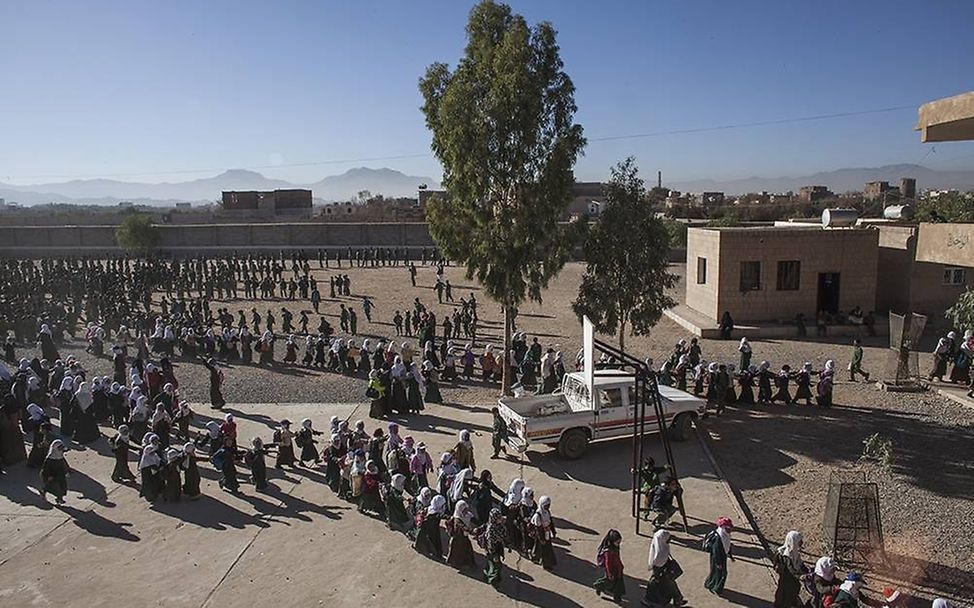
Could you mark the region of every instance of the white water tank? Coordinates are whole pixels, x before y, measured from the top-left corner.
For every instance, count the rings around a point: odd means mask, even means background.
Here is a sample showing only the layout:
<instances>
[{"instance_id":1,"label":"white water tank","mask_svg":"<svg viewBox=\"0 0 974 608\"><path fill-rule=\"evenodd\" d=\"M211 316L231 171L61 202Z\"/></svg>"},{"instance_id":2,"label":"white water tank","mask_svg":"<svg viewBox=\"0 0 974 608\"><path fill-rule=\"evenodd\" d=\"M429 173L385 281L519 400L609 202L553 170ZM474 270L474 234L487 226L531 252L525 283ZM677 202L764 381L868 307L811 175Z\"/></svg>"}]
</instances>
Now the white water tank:
<instances>
[{"instance_id":1,"label":"white water tank","mask_svg":"<svg viewBox=\"0 0 974 608\"><path fill-rule=\"evenodd\" d=\"M846 227L850 227L855 225L859 216L857 209L845 208L837 208L835 209L825 209L822 213L822 225L827 228Z\"/></svg>"},{"instance_id":2,"label":"white water tank","mask_svg":"<svg viewBox=\"0 0 974 608\"><path fill-rule=\"evenodd\" d=\"M907 204L902 205L894 205L885 208L883 214L885 219L894 220L901 220L908 221L912 219L914 215L913 207Z\"/></svg>"}]
</instances>

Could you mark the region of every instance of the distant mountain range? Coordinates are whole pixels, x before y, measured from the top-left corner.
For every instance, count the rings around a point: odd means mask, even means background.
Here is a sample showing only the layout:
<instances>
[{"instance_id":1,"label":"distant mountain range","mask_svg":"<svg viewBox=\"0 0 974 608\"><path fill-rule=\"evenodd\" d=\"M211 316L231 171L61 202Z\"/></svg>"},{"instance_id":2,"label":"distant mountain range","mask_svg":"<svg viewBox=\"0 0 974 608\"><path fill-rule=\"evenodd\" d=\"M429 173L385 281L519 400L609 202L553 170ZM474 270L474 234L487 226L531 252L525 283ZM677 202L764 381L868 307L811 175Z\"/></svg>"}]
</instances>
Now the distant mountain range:
<instances>
[{"instance_id":1,"label":"distant mountain range","mask_svg":"<svg viewBox=\"0 0 974 608\"><path fill-rule=\"evenodd\" d=\"M312 190L314 198L320 202L349 200L363 190L392 197L415 196L420 185L425 184L432 189L439 188L439 184L429 177L411 176L389 168L363 168L349 170L339 175L329 176L311 184L299 184L268 178L257 172L246 170L229 170L215 176L182 182L151 184L103 179L75 180L65 182L18 186L0 183L0 198L25 205L52 203L80 203L113 205L123 201L162 206L182 202L211 202L217 200L223 190L270 190L284 188L304 188ZM663 184L669 188L687 192L720 191L730 195L764 191L773 192L797 191L804 185L825 185L836 193L862 190L865 183L871 181L888 181L895 185L903 176L916 178L918 189L947 189L974 190L974 170L954 171L939 171L911 163L871 168L849 168L803 176L774 178L758 177L730 180L695 180Z\"/></svg>"},{"instance_id":2,"label":"distant mountain range","mask_svg":"<svg viewBox=\"0 0 974 608\"><path fill-rule=\"evenodd\" d=\"M852 191L862 191L865 183L872 181L887 181L896 186L902 177L911 177L917 179L917 189L947 189L974 190L974 170L952 171L940 171L913 164L899 164L872 168L846 168L803 176L774 178L756 177L723 181L705 179L671 183L664 186L685 192L719 191L728 194L743 194L762 191L775 192L798 191L802 186L813 185L824 185L837 194Z\"/></svg>"},{"instance_id":3,"label":"distant mountain range","mask_svg":"<svg viewBox=\"0 0 974 608\"><path fill-rule=\"evenodd\" d=\"M268 178L257 172L237 169L227 171L215 176L182 182L150 184L102 179L92 179L21 186L0 183L0 198L25 205L52 203L114 204L124 201L153 205L171 205L176 202L211 202L219 199L223 190L266 190L300 188L312 190L314 198L323 201L344 201L354 197L362 190L391 197L415 196L421 183L433 189L440 187L437 182L428 177L410 176L389 168L363 168L348 169L344 174L326 177L312 184L295 184L287 181Z\"/></svg>"}]
</instances>

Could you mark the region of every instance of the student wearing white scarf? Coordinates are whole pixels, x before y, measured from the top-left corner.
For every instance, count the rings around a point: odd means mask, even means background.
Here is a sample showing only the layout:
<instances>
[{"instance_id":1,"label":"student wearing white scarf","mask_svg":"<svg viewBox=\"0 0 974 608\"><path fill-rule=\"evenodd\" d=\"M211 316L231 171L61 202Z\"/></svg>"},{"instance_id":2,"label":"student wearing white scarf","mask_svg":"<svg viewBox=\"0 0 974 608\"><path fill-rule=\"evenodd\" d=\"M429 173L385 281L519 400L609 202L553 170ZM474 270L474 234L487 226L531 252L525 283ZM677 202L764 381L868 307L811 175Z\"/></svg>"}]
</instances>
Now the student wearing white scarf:
<instances>
[{"instance_id":1,"label":"student wearing white scarf","mask_svg":"<svg viewBox=\"0 0 974 608\"><path fill-rule=\"evenodd\" d=\"M161 459L158 453L158 447L155 443L151 441L151 437L147 435L148 442L145 443L139 463L139 469L141 477L141 481L140 496L145 498L148 502L154 502L158 497L161 490L160 475Z\"/></svg>"},{"instance_id":2,"label":"student wearing white scarf","mask_svg":"<svg viewBox=\"0 0 974 608\"><path fill-rule=\"evenodd\" d=\"M473 479L474 473L472 469L468 468L464 468L455 476L452 485L451 485L449 497L455 504L462 501L466 487L467 481Z\"/></svg>"},{"instance_id":3,"label":"student wearing white scarf","mask_svg":"<svg viewBox=\"0 0 974 608\"><path fill-rule=\"evenodd\" d=\"M48 492L54 495L58 504L63 503L67 490L67 477L70 470L64 457L64 443L56 438L51 444L47 455L43 463L41 471L42 488L41 490L42 496L46 501Z\"/></svg>"},{"instance_id":4,"label":"student wearing white scarf","mask_svg":"<svg viewBox=\"0 0 974 608\"><path fill-rule=\"evenodd\" d=\"M556 530L554 526L550 510L551 500L548 496L541 496L538 501L538 507L530 521L535 542L531 558L542 565L544 569L551 570L557 563L553 549L552 540L556 535Z\"/></svg>"},{"instance_id":5,"label":"student wearing white scarf","mask_svg":"<svg viewBox=\"0 0 974 608\"><path fill-rule=\"evenodd\" d=\"M649 552L648 566L652 575L647 585L643 605L667 605L672 601L674 606L681 606L687 603L682 594L677 584L675 575L679 568L671 554L670 543L671 533L665 529L660 529L654 533Z\"/></svg>"},{"instance_id":6,"label":"student wearing white scarf","mask_svg":"<svg viewBox=\"0 0 974 608\"><path fill-rule=\"evenodd\" d=\"M79 443L88 444L97 440L100 436L100 431L96 420L94 416L95 412L91 408L93 401L93 395L87 382L81 382L74 396L75 401L78 407L78 415L77 426L74 437Z\"/></svg>"},{"instance_id":7,"label":"student wearing white scarf","mask_svg":"<svg viewBox=\"0 0 974 608\"><path fill-rule=\"evenodd\" d=\"M783 608L800 605L799 594L801 586L800 578L804 573L805 569L801 558L802 536L798 531L788 531L784 542L771 557L778 579L775 595L774 606Z\"/></svg>"},{"instance_id":8,"label":"student wearing white scarf","mask_svg":"<svg viewBox=\"0 0 974 608\"><path fill-rule=\"evenodd\" d=\"M458 440L453 449L452 452L457 464L461 469L466 468L476 471L476 467L474 449L469 430L463 429L458 433Z\"/></svg>"},{"instance_id":9,"label":"student wearing white scarf","mask_svg":"<svg viewBox=\"0 0 974 608\"><path fill-rule=\"evenodd\" d=\"M450 534L450 540L447 559L448 564L459 570L469 567L475 566L475 562L472 545L468 535L473 529L473 523L474 513L465 500L459 500L456 504L452 519L449 523L448 530Z\"/></svg>"},{"instance_id":10,"label":"student wearing white scarf","mask_svg":"<svg viewBox=\"0 0 974 608\"><path fill-rule=\"evenodd\" d=\"M437 495L432 497L430 503L422 517L419 530L415 540L415 549L423 555L439 560L443 559L443 548L440 527L440 522L446 510L447 502L445 496Z\"/></svg>"},{"instance_id":11,"label":"student wearing white scarf","mask_svg":"<svg viewBox=\"0 0 974 608\"><path fill-rule=\"evenodd\" d=\"M721 517L717 520L715 530L709 534L705 540L705 547L710 554L710 571L704 585L713 594L720 595L723 591L727 578L727 565L728 559L733 559L731 543L730 530L734 525L728 517Z\"/></svg>"}]
</instances>

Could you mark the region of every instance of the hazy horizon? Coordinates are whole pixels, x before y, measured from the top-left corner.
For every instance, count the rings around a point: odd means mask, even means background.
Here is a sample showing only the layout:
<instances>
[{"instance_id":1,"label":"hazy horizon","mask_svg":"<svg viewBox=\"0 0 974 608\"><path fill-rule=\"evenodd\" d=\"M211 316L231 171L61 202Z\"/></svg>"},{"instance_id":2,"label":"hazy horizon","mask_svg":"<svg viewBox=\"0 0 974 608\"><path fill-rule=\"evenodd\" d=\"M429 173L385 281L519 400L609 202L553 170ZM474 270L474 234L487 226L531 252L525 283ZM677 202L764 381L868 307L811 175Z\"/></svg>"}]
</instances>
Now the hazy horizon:
<instances>
[{"instance_id":1,"label":"hazy horizon","mask_svg":"<svg viewBox=\"0 0 974 608\"><path fill-rule=\"evenodd\" d=\"M464 28L471 1L434 0L404 5L389 0L370 3L298 3L281 6L252 2L72 3L64 1L0 4L0 19L9 26L0 61L6 90L0 98L0 182L21 186L95 177L144 183L180 182L213 176L229 169L251 169L269 178L307 184L358 166L390 167L410 175L442 178L419 107L418 79L432 61L455 65L464 47ZM667 182L791 177L854 167L917 163L938 170L974 169L974 143L923 144L913 128L920 103L974 89L963 67L974 57L967 26L974 17L974 4L953 0L932 3L900 0L880 4L825 1L806 5L707 1L691 3L608 2L570 6L551 0L509 2L532 23L547 19L557 28L566 71L576 84L577 118L590 142L575 169L578 180L599 181L622 157L635 156L648 182L661 169ZM891 109L895 110L817 120L808 117Z\"/></svg>"}]
</instances>

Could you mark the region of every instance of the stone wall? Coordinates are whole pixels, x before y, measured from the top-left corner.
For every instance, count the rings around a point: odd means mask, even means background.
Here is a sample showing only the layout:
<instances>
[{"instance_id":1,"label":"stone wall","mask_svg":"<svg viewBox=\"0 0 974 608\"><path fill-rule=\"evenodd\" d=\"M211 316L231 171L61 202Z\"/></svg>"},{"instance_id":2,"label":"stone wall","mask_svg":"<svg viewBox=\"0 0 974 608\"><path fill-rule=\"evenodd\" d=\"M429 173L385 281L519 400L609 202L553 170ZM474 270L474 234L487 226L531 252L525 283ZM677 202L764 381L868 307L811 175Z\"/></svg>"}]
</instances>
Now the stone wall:
<instances>
[{"instance_id":1,"label":"stone wall","mask_svg":"<svg viewBox=\"0 0 974 608\"><path fill-rule=\"evenodd\" d=\"M199 252L272 249L329 249L365 247L396 247L421 248L434 246L426 224L418 223L269 223L158 225L161 236L160 250L168 253L189 255ZM53 255L106 254L119 252L114 241L115 226L0 226L0 256L37 257Z\"/></svg>"}]
</instances>

